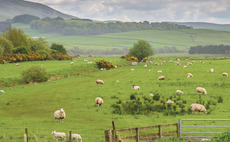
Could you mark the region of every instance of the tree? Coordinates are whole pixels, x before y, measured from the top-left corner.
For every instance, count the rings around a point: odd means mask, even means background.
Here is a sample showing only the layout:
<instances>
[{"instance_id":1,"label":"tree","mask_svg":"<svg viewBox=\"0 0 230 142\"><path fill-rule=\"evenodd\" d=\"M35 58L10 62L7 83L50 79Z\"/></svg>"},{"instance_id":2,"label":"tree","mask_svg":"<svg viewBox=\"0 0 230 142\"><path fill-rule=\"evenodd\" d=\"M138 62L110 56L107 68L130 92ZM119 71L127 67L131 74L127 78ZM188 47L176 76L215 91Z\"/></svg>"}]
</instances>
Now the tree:
<instances>
[{"instance_id":1,"label":"tree","mask_svg":"<svg viewBox=\"0 0 230 142\"><path fill-rule=\"evenodd\" d=\"M154 54L153 49L152 49L150 44L146 41L142 40L140 40L136 43L134 43L133 47L129 49L129 56L133 56L137 58L138 58L139 62L140 61L144 58Z\"/></svg>"},{"instance_id":2,"label":"tree","mask_svg":"<svg viewBox=\"0 0 230 142\"><path fill-rule=\"evenodd\" d=\"M12 51L13 47L13 46L12 42L3 37L0 37L0 45L3 49L3 53L10 52Z\"/></svg>"},{"instance_id":3,"label":"tree","mask_svg":"<svg viewBox=\"0 0 230 142\"><path fill-rule=\"evenodd\" d=\"M51 49L55 50L64 54L67 54L67 52L65 48L64 49L63 45L53 43L51 46Z\"/></svg>"}]
</instances>

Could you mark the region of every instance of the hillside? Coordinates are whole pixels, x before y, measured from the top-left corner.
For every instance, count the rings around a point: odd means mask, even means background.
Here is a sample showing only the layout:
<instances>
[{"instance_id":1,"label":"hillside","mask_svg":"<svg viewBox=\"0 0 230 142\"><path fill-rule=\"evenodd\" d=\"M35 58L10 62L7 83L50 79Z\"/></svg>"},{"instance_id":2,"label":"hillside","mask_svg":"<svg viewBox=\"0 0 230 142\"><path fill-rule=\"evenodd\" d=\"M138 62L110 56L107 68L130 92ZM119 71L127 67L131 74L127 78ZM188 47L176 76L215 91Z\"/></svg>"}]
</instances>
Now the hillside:
<instances>
[{"instance_id":1,"label":"hillside","mask_svg":"<svg viewBox=\"0 0 230 142\"><path fill-rule=\"evenodd\" d=\"M26 1L22 0L0 0L0 21L3 21L7 19L8 18L12 18L17 15L28 14L40 17L40 18L49 17L61 17L65 19L76 18L76 17L62 13L47 6L42 4L31 2Z\"/></svg>"},{"instance_id":2,"label":"hillside","mask_svg":"<svg viewBox=\"0 0 230 142\"><path fill-rule=\"evenodd\" d=\"M230 30L230 24L217 24L213 23L199 22L172 22L172 23L180 25L184 25L193 27L195 29L211 29L226 30Z\"/></svg>"}]
</instances>

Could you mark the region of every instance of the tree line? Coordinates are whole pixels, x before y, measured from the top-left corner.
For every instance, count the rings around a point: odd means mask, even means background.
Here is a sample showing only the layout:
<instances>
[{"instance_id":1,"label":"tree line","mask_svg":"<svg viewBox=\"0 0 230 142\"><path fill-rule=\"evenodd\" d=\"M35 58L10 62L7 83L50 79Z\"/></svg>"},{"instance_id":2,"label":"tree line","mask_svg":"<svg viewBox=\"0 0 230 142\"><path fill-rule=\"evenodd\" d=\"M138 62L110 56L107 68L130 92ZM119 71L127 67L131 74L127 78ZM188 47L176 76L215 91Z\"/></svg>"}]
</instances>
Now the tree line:
<instances>
[{"instance_id":1,"label":"tree line","mask_svg":"<svg viewBox=\"0 0 230 142\"><path fill-rule=\"evenodd\" d=\"M202 46L202 45L190 47L189 54L230 54L230 45L226 45L220 44L222 45L208 45Z\"/></svg>"}]
</instances>

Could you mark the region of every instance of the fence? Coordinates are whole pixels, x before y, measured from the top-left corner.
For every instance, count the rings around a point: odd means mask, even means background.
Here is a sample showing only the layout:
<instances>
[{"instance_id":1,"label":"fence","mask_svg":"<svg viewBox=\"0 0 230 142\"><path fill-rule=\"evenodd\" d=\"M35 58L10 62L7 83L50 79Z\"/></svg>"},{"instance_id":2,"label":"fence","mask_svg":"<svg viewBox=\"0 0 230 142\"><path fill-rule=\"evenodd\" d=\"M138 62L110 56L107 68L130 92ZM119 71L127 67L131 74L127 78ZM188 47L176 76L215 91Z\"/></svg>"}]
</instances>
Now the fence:
<instances>
[{"instance_id":1,"label":"fence","mask_svg":"<svg viewBox=\"0 0 230 142\"><path fill-rule=\"evenodd\" d=\"M225 131L229 131L230 127L230 123L229 125L226 124L226 121L228 121L230 122L230 119L179 119L179 132L180 132L179 136L181 137L198 138L210 138ZM183 125L183 121L189 121L189 125ZM192 131L187 129L192 128L193 130L193 132L190 132ZM195 123L194 126L192 121L196 122ZM220 122L224 122L224 124L221 124L222 123ZM205 122L203 123L203 125L201 121ZM216 124L219 123L221 123L220 124ZM220 131L222 132L217 132ZM181 135L184 134L186 135ZM218 126L219 125L221 126ZM218 130L219 129L221 130Z\"/></svg>"},{"instance_id":2,"label":"fence","mask_svg":"<svg viewBox=\"0 0 230 142\"><path fill-rule=\"evenodd\" d=\"M139 139L145 137L147 138L150 140L160 138L162 138L164 135L177 134L177 137L179 137L179 127L178 123L173 124L159 125L144 127L131 128L121 129L115 129L114 121L113 123L112 121L113 126L113 130L105 130L105 142L122 142L122 140L132 139L136 139L136 142L138 142L141 140ZM152 132L148 134L140 134L140 130L151 129L152 129L154 128L158 129L158 133L154 133ZM119 137L119 134L122 132L126 132L128 131L135 131L135 135L123 137ZM162 130L163 127L169 127L172 126L176 126L176 130L172 131L168 131L164 132ZM151 139L149 139L149 138L150 137L155 137ZM144 140L147 141L147 140L148 139Z\"/></svg>"}]
</instances>

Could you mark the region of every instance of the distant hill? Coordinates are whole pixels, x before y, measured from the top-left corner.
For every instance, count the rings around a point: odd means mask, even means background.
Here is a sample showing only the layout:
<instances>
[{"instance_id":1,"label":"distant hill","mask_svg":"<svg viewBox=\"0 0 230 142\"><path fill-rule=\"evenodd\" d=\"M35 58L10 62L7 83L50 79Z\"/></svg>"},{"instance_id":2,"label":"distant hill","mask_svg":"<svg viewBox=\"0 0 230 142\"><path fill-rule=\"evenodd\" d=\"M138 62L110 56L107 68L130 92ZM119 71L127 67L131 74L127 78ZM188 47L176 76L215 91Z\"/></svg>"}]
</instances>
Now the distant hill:
<instances>
[{"instance_id":1,"label":"distant hill","mask_svg":"<svg viewBox=\"0 0 230 142\"><path fill-rule=\"evenodd\" d=\"M53 18L56 17L61 17L65 19L69 19L73 18L77 19L77 17L76 17L62 13L47 6L42 4L31 2L26 1L22 0L0 0L0 21L3 21L7 19L8 18L12 18L15 16L24 14L28 14L40 17L40 18L49 17Z\"/></svg>"},{"instance_id":2,"label":"distant hill","mask_svg":"<svg viewBox=\"0 0 230 142\"><path fill-rule=\"evenodd\" d=\"M217 24L213 23L199 22L169 22L172 23L180 25L192 26L194 29L215 29L222 30L220 29L225 30L230 30L230 24Z\"/></svg>"}]
</instances>

